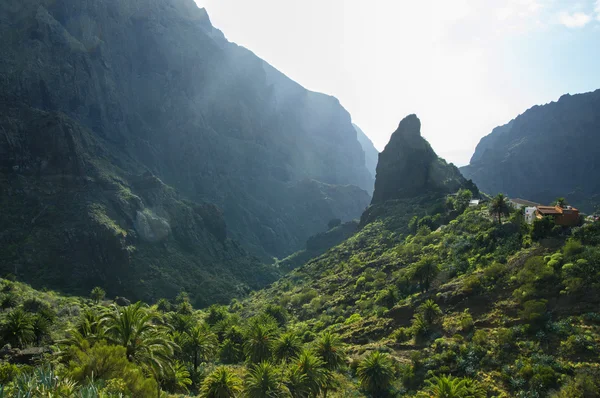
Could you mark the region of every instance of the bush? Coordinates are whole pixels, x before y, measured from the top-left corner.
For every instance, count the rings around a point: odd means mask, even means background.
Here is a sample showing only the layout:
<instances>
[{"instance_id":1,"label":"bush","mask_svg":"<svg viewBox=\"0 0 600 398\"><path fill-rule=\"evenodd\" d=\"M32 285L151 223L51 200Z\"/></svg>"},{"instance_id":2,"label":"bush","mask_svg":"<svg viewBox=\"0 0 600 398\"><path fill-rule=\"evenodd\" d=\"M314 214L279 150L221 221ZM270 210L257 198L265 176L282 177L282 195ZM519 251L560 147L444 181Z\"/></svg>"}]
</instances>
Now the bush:
<instances>
[{"instance_id":1,"label":"bush","mask_svg":"<svg viewBox=\"0 0 600 398\"><path fill-rule=\"evenodd\" d=\"M397 329L389 336L392 338L397 342L399 343L403 343L409 340L412 336L412 331L410 328L402 327Z\"/></svg>"},{"instance_id":2,"label":"bush","mask_svg":"<svg viewBox=\"0 0 600 398\"><path fill-rule=\"evenodd\" d=\"M100 379L104 380L117 379L122 379L125 383L127 387L127 393L136 396L155 396L157 389L156 382L152 379L145 377L141 369L132 363L128 361L126 354L126 348L119 346L110 346L103 343L96 343L91 349L88 345L74 351L74 358L69 365L69 375L75 380L81 383L89 379Z\"/></svg>"},{"instance_id":3,"label":"bush","mask_svg":"<svg viewBox=\"0 0 600 398\"><path fill-rule=\"evenodd\" d=\"M519 311L519 316L525 321L531 323L540 323L546 315L546 300L529 300L523 304L523 310Z\"/></svg>"},{"instance_id":4,"label":"bush","mask_svg":"<svg viewBox=\"0 0 600 398\"><path fill-rule=\"evenodd\" d=\"M362 320L362 318L360 314L356 313L354 314L353 314L345 320L344 324L347 324L345 325L356 323Z\"/></svg>"}]
</instances>

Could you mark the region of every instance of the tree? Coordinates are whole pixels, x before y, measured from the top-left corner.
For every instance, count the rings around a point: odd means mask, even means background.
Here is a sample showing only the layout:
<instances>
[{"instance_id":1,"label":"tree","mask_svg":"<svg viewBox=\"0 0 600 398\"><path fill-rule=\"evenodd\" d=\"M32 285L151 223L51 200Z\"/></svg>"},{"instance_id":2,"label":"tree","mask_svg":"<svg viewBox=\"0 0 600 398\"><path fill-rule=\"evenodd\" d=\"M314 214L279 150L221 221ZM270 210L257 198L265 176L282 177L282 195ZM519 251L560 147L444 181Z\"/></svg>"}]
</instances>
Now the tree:
<instances>
[{"instance_id":1,"label":"tree","mask_svg":"<svg viewBox=\"0 0 600 398\"><path fill-rule=\"evenodd\" d=\"M556 199L554 203L556 206L565 207L569 204L568 203L567 201L564 197L560 197Z\"/></svg>"},{"instance_id":2,"label":"tree","mask_svg":"<svg viewBox=\"0 0 600 398\"><path fill-rule=\"evenodd\" d=\"M323 387L327 380L327 372L324 366L324 362L312 352L304 350L297 359L295 365L303 376L304 384L304 388L313 396L317 396L322 391Z\"/></svg>"},{"instance_id":3,"label":"tree","mask_svg":"<svg viewBox=\"0 0 600 398\"><path fill-rule=\"evenodd\" d=\"M305 375L300 368L296 366L290 367L286 378L284 382L292 398L306 398L310 393L306 380L306 376Z\"/></svg>"},{"instance_id":4,"label":"tree","mask_svg":"<svg viewBox=\"0 0 600 398\"><path fill-rule=\"evenodd\" d=\"M442 312L438 304L436 304L433 300L429 299L423 303L418 307L418 311L423 315L425 321L430 325L432 325L442 313Z\"/></svg>"},{"instance_id":5,"label":"tree","mask_svg":"<svg viewBox=\"0 0 600 398\"><path fill-rule=\"evenodd\" d=\"M345 362L346 357L343 344L338 335L327 331L316 341L315 350L316 353L324 363L324 367L328 370L326 379L323 385L323 394L326 398L328 391L336 386L332 371L333 372L341 368Z\"/></svg>"},{"instance_id":6,"label":"tree","mask_svg":"<svg viewBox=\"0 0 600 398\"><path fill-rule=\"evenodd\" d=\"M418 282L421 290L423 293L429 290L431 283L436 276L439 272L439 268L437 263L437 259L433 256L423 256L420 260L413 265L410 270L411 279Z\"/></svg>"},{"instance_id":7,"label":"tree","mask_svg":"<svg viewBox=\"0 0 600 398\"><path fill-rule=\"evenodd\" d=\"M437 376L427 381L427 386L424 392L419 394L418 397L447 398L482 398L487 396L486 392L477 383L470 379L466 378L458 378L450 376Z\"/></svg>"},{"instance_id":8,"label":"tree","mask_svg":"<svg viewBox=\"0 0 600 398\"><path fill-rule=\"evenodd\" d=\"M96 304L103 300L106 294L106 292L100 287L97 286L92 289L90 296L92 299Z\"/></svg>"},{"instance_id":9,"label":"tree","mask_svg":"<svg viewBox=\"0 0 600 398\"><path fill-rule=\"evenodd\" d=\"M185 345L186 351L191 353L194 371L197 371L200 361L207 361L216 354L218 346L218 341L216 335L209 330L205 325L197 325L186 332L186 340Z\"/></svg>"},{"instance_id":10,"label":"tree","mask_svg":"<svg viewBox=\"0 0 600 398\"><path fill-rule=\"evenodd\" d=\"M248 360L253 363L258 363L271 359L274 337L274 331L270 326L259 322L253 322L248 329L246 335L246 340L244 344L245 353Z\"/></svg>"},{"instance_id":11,"label":"tree","mask_svg":"<svg viewBox=\"0 0 600 398\"><path fill-rule=\"evenodd\" d=\"M143 303L139 302L127 307L121 307L114 305L111 311L102 319L106 327L105 333L111 343L125 347L128 360L136 363L151 371L158 377L164 368L172 365L174 351L177 345L167 336L165 328L154 323L157 318L156 314L148 309Z\"/></svg>"},{"instance_id":12,"label":"tree","mask_svg":"<svg viewBox=\"0 0 600 398\"><path fill-rule=\"evenodd\" d=\"M510 214L510 209L505 197L503 194L499 194L492 199L490 206L490 213L498 217L499 224L503 223L502 222L502 216Z\"/></svg>"},{"instance_id":13,"label":"tree","mask_svg":"<svg viewBox=\"0 0 600 398\"><path fill-rule=\"evenodd\" d=\"M455 201L456 205L456 209L461 212L463 212L469 205L473 197L473 195L471 191L467 189L461 189L457 194L456 200Z\"/></svg>"},{"instance_id":14,"label":"tree","mask_svg":"<svg viewBox=\"0 0 600 398\"><path fill-rule=\"evenodd\" d=\"M23 348L26 345L33 342L36 337L34 329L34 322L32 316L24 311L20 308L13 310L7 314L4 324L2 326L2 333L4 341L15 347Z\"/></svg>"},{"instance_id":15,"label":"tree","mask_svg":"<svg viewBox=\"0 0 600 398\"><path fill-rule=\"evenodd\" d=\"M259 364L253 365L246 376L244 383L244 394L249 398L273 398L288 397L287 392L277 368L268 362L262 362Z\"/></svg>"},{"instance_id":16,"label":"tree","mask_svg":"<svg viewBox=\"0 0 600 398\"><path fill-rule=\"evenodd\" d=\"M386 354L375 351L368 355L359 365L357 372L358 378L363 389L374 397L386 396L391 388L394 377L394 369L392 361L388 354Z\"/></svg>"},{"instance_id":17,"label":"tree","mask_svg":"<svg viewBox=\"0 0 600 398\"><path fill-rule=\"evenodd\" d=\"M224 366L220 366L214 370L211 374L207 376L202 385L200 397L204 398L235 398L241 391L242 380L229 368Z\"/></svg>"},{"instance_id":18,"label":"tree","mask_svg":"<svg viewBox=\"0 0 600 398\"><path fill-rule=\"evenodd\" d=\"M327 331L317 340L315 348L316 353L324 363L325 368L332 371L338 370L344 363L346 358L344 350L343 344L338 335Z\"/></svg>"},{"instance_id":19,"label":"tree","mask_svg":"<svg viewBox=\"0 0 600 398\"><path fill-rule=\"evenodd\" d=\"M296 334L292 332L282 334L274 343L273 352L274 356L278 361L287 362L293 358L295 358L301 353L302 349L302 345L300 340Z\"/></svg>"},{"instance_id":20,"label":"tree","mask_svg":"<svg viewBox=\"0 0 600 398\"><path fill-rule=\"evenodd\" d=\"M184 394L189 392L188 386L192 385L192 381L190 378L190 374L186 367L183 363L179 362L175 362L175 364L167 369L161 378L161 384L164 388L166 390L173 393L180 393Z\"/></svg>"}]
</instances>

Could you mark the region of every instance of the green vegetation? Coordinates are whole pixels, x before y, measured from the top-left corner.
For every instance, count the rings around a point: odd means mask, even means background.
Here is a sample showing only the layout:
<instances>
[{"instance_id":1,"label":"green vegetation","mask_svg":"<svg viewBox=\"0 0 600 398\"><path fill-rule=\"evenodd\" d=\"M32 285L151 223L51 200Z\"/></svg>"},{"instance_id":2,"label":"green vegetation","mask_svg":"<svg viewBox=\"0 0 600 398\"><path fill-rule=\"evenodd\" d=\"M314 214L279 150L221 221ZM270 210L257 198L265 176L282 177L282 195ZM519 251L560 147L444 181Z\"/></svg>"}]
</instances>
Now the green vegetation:
<instances>
[{"instance_id":1,"label":"green vegetation","mask_svg":"<svg viewBox=\"0 0 600 398\"><path fill-rule=\"evenodd\" d=\"M0 289L2 343L12 345L0 367L0 383L11 397L27 386L54 396L122 396L277 397L452 397L521 396L588 397L598 393L600 342L600 297L594 293L600 288L600 224L592 223L570 229L550 227L550 234L539 237L535 226L524 225L521 213L510 209L500 224L495 206L468 208L467 193L447 199L418 198L409 202L393 201L370 210L360 232L286 276L267 289L252 293L248 298L199 310L193 308L188 294L182 291L173 302L163 298L150 306L140 302L122 307L103 299L102 288L95 288L89 299L36 291L22 283L2 279Z\"/></svg>"}]
</instances>

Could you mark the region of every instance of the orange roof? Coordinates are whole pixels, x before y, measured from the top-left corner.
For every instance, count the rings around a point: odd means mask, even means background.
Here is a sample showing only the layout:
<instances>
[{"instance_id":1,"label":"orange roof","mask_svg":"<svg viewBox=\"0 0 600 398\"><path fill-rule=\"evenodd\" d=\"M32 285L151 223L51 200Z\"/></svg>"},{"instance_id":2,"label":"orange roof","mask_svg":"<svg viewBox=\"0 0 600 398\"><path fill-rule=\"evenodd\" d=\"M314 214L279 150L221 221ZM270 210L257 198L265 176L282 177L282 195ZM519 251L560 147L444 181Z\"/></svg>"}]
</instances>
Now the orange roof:
<instances>
[{"instance_id":1,"label":"orange roof","mask_svg":"<svg viewBox=\"0 0 600 398\"><path fill-rule=\"evenodd\" d=\"M562 210L558 207L552 206L537 206L537 210L542 214L547 215L553 215L562 214Z\"/></svg>"}]
</instances>

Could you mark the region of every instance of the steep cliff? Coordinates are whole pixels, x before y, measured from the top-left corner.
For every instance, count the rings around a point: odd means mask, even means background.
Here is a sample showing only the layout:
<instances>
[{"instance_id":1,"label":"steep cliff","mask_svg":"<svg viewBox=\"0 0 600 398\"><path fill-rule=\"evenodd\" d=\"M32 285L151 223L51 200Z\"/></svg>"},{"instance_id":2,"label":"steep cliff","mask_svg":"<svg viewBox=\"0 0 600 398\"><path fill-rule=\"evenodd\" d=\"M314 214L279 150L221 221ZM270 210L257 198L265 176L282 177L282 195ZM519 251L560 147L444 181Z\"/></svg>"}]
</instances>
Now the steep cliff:
<instances>
[{"instance_id":1,"label":"steep cliff","mask_svg":"<svg viewBox=\"0 0 600 398\"><path fill-rule=\"evenodd\" d=\"M365 154L365 163L368 171L374 178L376 174L376 169L378 160L379 152L375 147L370 139L357 125L353 124L354 127L357 133L357 138L362 147Z\"/></svg>"},{"instance_id":2,"label":"steep cliff","mask_svg":"<svg viewBox=\"0 0 600 398\"><path fill-rule=\"evenodd\" d=\"M497 128L489 135L483 138L477 147L469 165L460 169L466 178L471 178L485 192L492 194L502 192L514 197L519 197L542 203L548 203L558 197L566 197L570 203L587 211L593 211L594 207L600 203L600 180L596 177L600 171L600 90L590 93L575 95L564 95L558 101L541 106L535 106L505 125Z\"/></svg>"},{"instance_id":3,"label":"steep cliff","mask_svg":"<svg viewBox=\"0 0 600 398\"><path fill-rule=\"evenodd\" d=\"M455 192L461 188L466 187L468 183L453 164L446 163L443 159L439 158L430 145L421 135L421 124L416 115L410 115L401 121L398 128L392 135L389 142L379 156L374 193L372 204L377 204L396 199L405 199L428 194L445 194Z\"/></svg>"},{"instance_id":4,"label":"steep cliff","mask_svg":"<svg viewBox=\"0 0 600 398\"><path fill-rule=\"evenodd\" d=\"M373 180L366 169L364 156L349 115L335 98L307 91L245 49L228 42L192 0L97 0L7 0L0 2L0 182L3 220L2 242L11 248L1 254L0 272L15 272L33 282L44 280L48 285L87 289L97 273L107 280L110 293L141 295L175 294L182 286L195 291L198 298L227 296L255 285L253 277L268 282L270 273L253 272L259 264L228 238L232 238L264 260L295 252L331 218L356 219L368 204ZM130 264L154 270L151 276L145 274ZM173 281L160 276L168 268ZM241 274L228 277L228 267ZM202 279L195 276L200 271L207 273Z\"/></svg>"}]
</instances>

